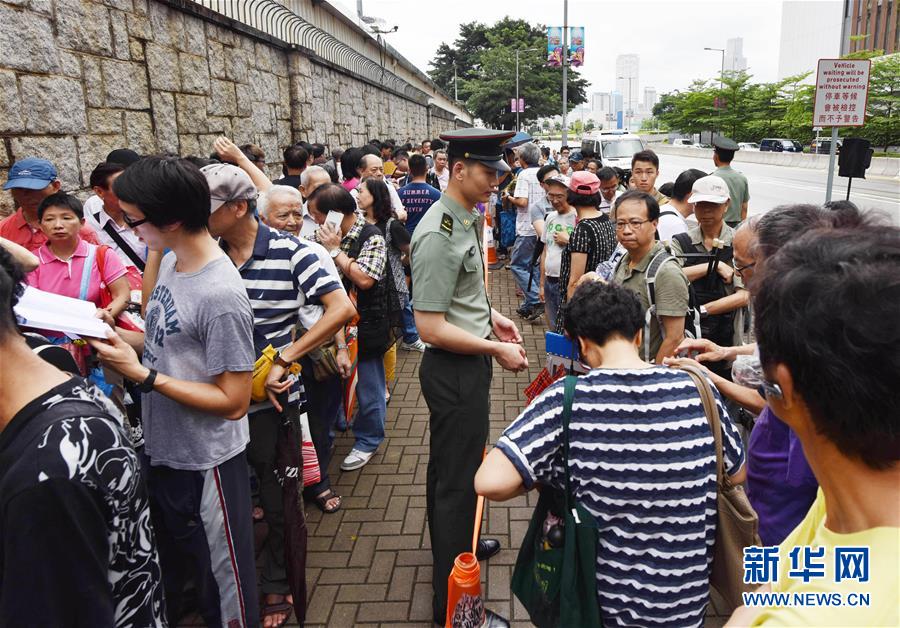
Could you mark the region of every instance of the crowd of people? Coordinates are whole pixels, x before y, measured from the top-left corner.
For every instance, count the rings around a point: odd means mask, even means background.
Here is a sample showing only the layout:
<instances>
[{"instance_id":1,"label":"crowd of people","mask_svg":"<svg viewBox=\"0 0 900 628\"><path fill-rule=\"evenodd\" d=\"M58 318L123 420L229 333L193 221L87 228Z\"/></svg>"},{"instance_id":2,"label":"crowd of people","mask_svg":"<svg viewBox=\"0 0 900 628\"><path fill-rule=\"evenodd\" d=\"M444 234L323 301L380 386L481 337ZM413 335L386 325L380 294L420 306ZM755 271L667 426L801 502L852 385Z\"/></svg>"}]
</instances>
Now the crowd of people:
<instances>
[{"instance_id":1,"label":"crowd of people","mask_svg":"<svg viewBox=\"0 0 900 628\"><path fill-rule=\"evenodd\" d=\"M430 443L426 501L433 565L433 621L448 621L447 580L457 554L471 549L477 495L504 501L536 487L562 487L568 475L574 497L597 519L596 591L604 625L698 626L704 623L717 522L714 442L697 387L684 367L698 368L712 385L721 425L725 473L743 486L758 519L761 545L775 548L782 561L766 592L871 591L867 608L739 607L729 625L897 625L898 545L898 453L896 417L900 338L889 323L900 309L900 229L845 203L783 206L748 218L749 183L731 164L739 147L726 137L716 138L712 173L691 169L658 188L659 158L651 149L634 153L629 171L607 167L565 147L557 153L532 142L510 146L511 132L465 129L415 144L373 139L361 147L335 148L301 142L285 147L276 178L259 147L217 138L209 156L140 155L126 148L113 151L92 170L87 200L62 190L55 165L37 156L15 162L4 185L18 208L0 227L0 625L173 625L194 611L209 625L276 627L306 614L304 498L329 516L343 506L329 475L336 431L351 431L355 443L339 466L343 474L363 469L382 445L399 350L422 354L417 373L429 413ZM564 385L554 382L519 414L486 457L493 366L520 373L530 365L517 324L492 306L485 284L486 241L496 241L522 301L514 312L524 323L569 337L587 373L579 376L570 418L563 413ZM110 330L107 339L71 337L60 331L20 327L13 310L26 287L93 303ZM870 580L800 580L791 575L799 546L822 546L831 561L836 547L872 547ZM481 537L475 556L486 561L501 549L498 541ZM269 527L258 557L254 550L254 523Z\"/></svg>"}]
</instances>

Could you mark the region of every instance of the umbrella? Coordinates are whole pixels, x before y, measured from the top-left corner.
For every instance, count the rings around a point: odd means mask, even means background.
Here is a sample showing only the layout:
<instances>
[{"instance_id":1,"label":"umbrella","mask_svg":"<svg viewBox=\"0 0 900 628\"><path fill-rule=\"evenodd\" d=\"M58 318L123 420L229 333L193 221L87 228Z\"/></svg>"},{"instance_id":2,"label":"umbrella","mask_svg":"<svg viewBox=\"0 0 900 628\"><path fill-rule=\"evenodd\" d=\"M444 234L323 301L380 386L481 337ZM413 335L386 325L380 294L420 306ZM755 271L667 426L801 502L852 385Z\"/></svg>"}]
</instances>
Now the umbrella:
<instances>
[{"instance_id":1,"label":"umbrella","mask_svg":"<svg viewBox=\"0 0 900 628\"><path fill-rule=\"evenodd\" d=\"M355 330L352 333L348 331L346 338L347 349L349 357L351 361L351 372L349 377L344 380L343 401L344 411L347 425L350 425L352 418L352 412L356 399L356 390L358 379L358 341Z\"/></svg>"},{"instance_id":2,"label":"umbrella","mask_svg":"<svg viewBox=\"0 0 900 628\"><path fill-rule=\"evenodd\" d=\"M507 141L503 144L503 148L514 148L526 143L533 141L533 137L529 134L525 132L520 131Z\"/></svg>"}]
</instances>

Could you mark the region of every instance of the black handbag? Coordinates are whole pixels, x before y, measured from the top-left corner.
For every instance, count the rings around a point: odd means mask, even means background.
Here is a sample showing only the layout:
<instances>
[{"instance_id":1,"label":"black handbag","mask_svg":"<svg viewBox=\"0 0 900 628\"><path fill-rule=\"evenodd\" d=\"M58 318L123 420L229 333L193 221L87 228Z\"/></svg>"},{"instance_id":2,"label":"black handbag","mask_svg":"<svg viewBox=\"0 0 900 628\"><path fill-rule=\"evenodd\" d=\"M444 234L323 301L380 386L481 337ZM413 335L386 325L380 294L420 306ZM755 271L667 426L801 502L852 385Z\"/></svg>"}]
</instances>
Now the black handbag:
<instances>
[{"instance_id":1,"label":"black handbag","mask_svg":"<svg viewBox=\"0 0 900 628\"><path fill-rule=\"evenodd\" d=\"M566 378L562 420L563 432L563 461L565 472L565 491L547 486L539 487L539 499L518 555L511 583L513 592L527 610L531 621L539 628L562 627L601 627L596 584L596 549L598 526L594 516L574 500L570 486L569 467L569 424L577 377L569 374ZM548 515L556 516L563 523L553 525L545 535L544 528Z\"/></svg>"}]
</instances>

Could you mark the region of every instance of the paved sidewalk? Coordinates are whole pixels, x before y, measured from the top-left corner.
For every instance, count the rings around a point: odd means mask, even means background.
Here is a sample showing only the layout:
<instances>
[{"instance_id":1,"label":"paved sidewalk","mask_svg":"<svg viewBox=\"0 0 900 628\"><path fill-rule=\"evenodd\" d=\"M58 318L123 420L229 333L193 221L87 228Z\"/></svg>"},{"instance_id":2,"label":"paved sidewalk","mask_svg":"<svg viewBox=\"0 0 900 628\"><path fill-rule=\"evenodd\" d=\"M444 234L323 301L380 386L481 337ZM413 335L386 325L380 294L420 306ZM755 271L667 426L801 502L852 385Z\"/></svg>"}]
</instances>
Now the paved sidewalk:
<instances>
[{"instance_id":1,"label":"paved sidewalk","mask_svg":"<svg viewBox=\"0 0 900 628\"><path fill-rule=\"evenodd\" d=\"M428 456L428 414L417 376L421 353L398 351L397 378L387 415L387 437L371 462L358 472L341 472L338 465L354 443L350 432L339 436L330 470L335 491L343 496L343 508L334 515L324 515L313 505L308 505L309 547L307 574L310 596L307 620L309 625L350 626L409 624L431 626L431 552L426 520L425 479ZM512 597L509 585L517 549L526 530L536 498L529 502L524 496L511 501L487 506L482 534L500 539L504 550L481 566L487 606L521 626L530 626L525 611ZM523 389L537 374L543 363L543 318L535 324L524 323L512 314L521 329L530 361L529 373L511 374L495 366L491 392L492 408L490 438L493 443L524 405ZM493 307L510 316L517 306L513 276L502 268L489 274Z\"/></svg>"}]
</instances>

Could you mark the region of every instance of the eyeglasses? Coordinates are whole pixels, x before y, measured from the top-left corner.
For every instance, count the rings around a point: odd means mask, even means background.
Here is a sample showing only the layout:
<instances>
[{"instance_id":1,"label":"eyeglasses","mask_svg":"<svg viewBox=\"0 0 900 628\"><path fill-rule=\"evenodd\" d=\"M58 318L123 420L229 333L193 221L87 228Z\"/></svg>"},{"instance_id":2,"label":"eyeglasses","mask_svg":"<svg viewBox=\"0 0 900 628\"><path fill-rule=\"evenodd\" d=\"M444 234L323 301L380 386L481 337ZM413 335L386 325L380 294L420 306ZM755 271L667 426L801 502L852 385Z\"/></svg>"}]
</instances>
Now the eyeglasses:
<instances>
[{"instance_id":1,"label":"eyeglasses","mask_svg":"<svg viewBox=\"0 0 900 628\"><path fill-rule=\"evenodd\" d=\"M635 219L627 221L615 221L615 227L617 231L623 231L627 225L633 230L637 230L644 224L650 222L650 220L640 220Z\"/></svg>"},{"instance_id":2,"label":"eyeglasses","mask_svg":"<svg viewBox=\"0 0 900 628\"><path fill-rule=\"evenodd\" d=\"M149 219L145 217L146 218L136 220L129 217L128 213L122 212L123 219L127 226L133 229L149 221Z\"/></svg>"},{"instance_id":3,"label":"eyeglasses","mask_svg":"<svg viewBox=\"0 0 900 628\"><path fill-rule=\"evenodd\" d=\"M751 269L755 266L755 262L743 266L739 266L737 263L732 263L735 272L740 275L746 270Z\"/></svg>"}]
</instances>

